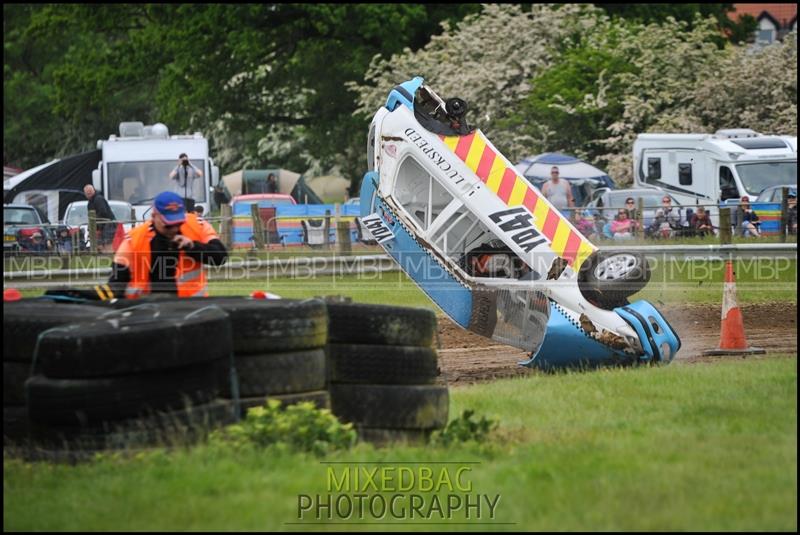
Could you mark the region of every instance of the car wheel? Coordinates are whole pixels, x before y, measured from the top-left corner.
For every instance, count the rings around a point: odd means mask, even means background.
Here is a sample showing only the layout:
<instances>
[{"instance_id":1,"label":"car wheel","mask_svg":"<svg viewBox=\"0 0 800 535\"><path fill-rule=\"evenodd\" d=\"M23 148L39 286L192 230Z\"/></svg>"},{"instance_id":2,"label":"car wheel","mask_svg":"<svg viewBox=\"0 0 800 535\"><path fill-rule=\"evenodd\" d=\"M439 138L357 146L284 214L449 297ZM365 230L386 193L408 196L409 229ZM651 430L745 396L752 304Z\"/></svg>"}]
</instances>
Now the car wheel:
<instances>
[{"instance_id":1,"label":"car wheel","mask_svg":"<svg viewBox=\"0 0 800 535\"><path fill-rule=\"evenodd\" d=\"M627 298L641 290L650 279L650 270L646 258L642 254L627 252L609 252L597 251L586 260L581 267L579 274L579 288L586 299L602 308L610 309L627 304Z\"/></svg>"}]
</instances>

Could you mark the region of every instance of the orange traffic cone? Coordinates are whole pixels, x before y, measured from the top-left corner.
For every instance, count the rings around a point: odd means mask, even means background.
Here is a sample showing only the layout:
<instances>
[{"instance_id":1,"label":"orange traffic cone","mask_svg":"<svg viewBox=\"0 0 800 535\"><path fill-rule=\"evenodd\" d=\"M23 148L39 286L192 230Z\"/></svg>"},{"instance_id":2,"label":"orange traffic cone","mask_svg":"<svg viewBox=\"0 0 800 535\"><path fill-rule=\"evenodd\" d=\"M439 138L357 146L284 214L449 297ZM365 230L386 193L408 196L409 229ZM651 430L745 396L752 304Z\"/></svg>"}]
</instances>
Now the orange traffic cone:
<instances>
[{"instance_id":1,"label":"orange traffic cone","mask_svg":"<svg viewBox=\"0 0 800 535\"><path fill-rule=\"evenodd\" d=\"M703 351L703 355L737 355L766 353L763 348L748 347L744 330L743 317L737 302L735 280L732 261L729 260L726 265L726 270L722 306L721 339L717 349Z\"/></svg>"}]
</instances>

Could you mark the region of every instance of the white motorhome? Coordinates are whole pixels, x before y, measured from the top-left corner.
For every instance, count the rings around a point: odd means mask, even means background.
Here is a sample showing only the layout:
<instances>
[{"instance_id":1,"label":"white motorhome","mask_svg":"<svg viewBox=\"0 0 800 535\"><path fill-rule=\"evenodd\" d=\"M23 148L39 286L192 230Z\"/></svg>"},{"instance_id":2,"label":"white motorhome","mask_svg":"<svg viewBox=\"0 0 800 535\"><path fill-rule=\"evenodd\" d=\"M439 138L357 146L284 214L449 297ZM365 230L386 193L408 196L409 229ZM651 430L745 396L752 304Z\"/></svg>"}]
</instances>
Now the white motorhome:
<instances>
[{"instance_id":1,"label":"white motorhome","mask_svg":"<svg viewBox=\"0 0 800 535\"><path fill-rule=\"evenodd\" d=\"M770 186L797 183L797 136L766 136L749 129L718 130L714 135L704 134L638 134L633 150L634 180L637 187L656 187L666 190L683 205L705 204L715 207L721 202L747 195L754 200L762 190ZM712 218L718 213L718 209L712 208Z\"/></svg>"},{"instance_id":2,"label":"white motorhome","mask_svg":"<svg viewBox=\"0 0 800 535\"><path fill-rule=\"evenodd\" d=\"M112 135L106 140L99 140L97 146L102 152L102 159L92 175L94 187L104 192L107 199L128 202L134 207L137 219L148 218L153 198L163 191L177 191L174 180L169 178L170 172L177 166L180 153L186 153L191 163L203 172L203 178L194 181L191 191L180 192L181 196L193 198L197 205L203 205L206 214L211 211L212 185L219 181L219 170L209 155L208 140L199 132L189 135L170 135L167 126L161 123L146 126L140 122L124 122L119 124L119 136Z\"/></svg>"}]
</instances>

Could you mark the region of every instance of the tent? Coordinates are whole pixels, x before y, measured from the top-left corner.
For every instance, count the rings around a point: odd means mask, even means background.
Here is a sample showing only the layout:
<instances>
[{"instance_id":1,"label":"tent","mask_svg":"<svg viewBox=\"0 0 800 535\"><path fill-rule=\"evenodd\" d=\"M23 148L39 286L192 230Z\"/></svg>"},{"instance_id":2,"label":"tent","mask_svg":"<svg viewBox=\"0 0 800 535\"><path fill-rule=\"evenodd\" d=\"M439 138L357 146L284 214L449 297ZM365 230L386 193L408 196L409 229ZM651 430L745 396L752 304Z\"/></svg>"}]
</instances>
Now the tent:
<instances>
[{"instance_id":1,"label":"tent","mask_svg":"<svg viewBox=\"0 0 800 535\"><path fill-rule=\"evenodd\" d=\"M284 169L273 168L255 170L243 169L222 177L223 182L231 197L238 195L252 193L262 193L266 192L263 188L270 173L275 173L278 185L278 193L291 194L299 204L319 204L323 202L316 193L308 187L303 176L297 173Z\"/></svg>"},{"instance_id":2,"label":"tent","mask_svg":"<svg viewBox=\"0 0 800 535\"><path fill-rule=\"evenodd\" d=\"M67 206L72 201L85 199L82 192L84 185L92 183L92 171L97 168L101 158L101 150L94 150L52 161L23 172L4 181L4 202L19 202L36 205L45 212L51 222L61 221Z\"/></svg>"},{"instance_id":3,"label":"tent","mask_svg":"<svg viewBox=\"0 0 800 535\"><path fill-rule=\"evenodd\" d=\"M615 189L616 185L612 178L605 172L573 156L560 153L546 153L525 158L514 167L536 187L540 189L544 182L550 179L550 171L553 166L558 166L560 177L567 180L571 183L576 204L581 207L595 189L605 187Z\"/></svg>"},{"instance_id":4,"label":"tent","mask_svg":"<svg viewBox=\"0 0 800 535\"><path fill-rule=\"evenodd\" d=\"M327 202L343 202L347 199L347 195L350 185L350 181L340 176L332 175L327 175L307 179L306 183L316 194Z\"/></svg>"}]
</instances>

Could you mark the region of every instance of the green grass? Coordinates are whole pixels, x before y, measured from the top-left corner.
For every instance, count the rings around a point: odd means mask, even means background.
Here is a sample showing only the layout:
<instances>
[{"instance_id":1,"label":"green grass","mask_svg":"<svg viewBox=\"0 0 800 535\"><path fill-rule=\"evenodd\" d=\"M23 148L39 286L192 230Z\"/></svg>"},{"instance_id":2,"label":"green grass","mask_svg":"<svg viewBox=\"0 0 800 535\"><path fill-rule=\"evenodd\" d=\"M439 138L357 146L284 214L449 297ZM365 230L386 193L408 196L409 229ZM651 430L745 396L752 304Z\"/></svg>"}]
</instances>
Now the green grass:
<instances>
[{"instance_id":1,"label":"green grass","mask_svg":"<svg viewBox=\"0 0 800 535\"><path fill-rule=\"evenodd\" d=\"M452 524L439 526L403 524L403 529L444 530L776 530L797 531L797 380L796 357L720 361L713 364L679 364L665 367L535 376L451 389L451 418L467 407L499 420L501 426L489 444L418 448L397 446L378 450L366 445L320 458L278 450L233 452L203 446L124 459L109 458L75 466L30 463L4 458L4 530L234 530L359 529L351 525L296 525L298 494L326 494L326 467L356 467L355 462L384 462L390 467L406 466L397 461L421 463L431 469L469 467L473 494L501 495L493 521L503 525ZM452 522L476 522L456 512ZM371 529L392 529L385 525L366 525Z\"/></svg>"},{"instance_id":2,"label":"green grass","mask_svg":"<svg viewBox=\"0 0 800 535\"><path fill-rule=\"evenodd\" d=\"M347 296L358 302L391 304L399 306L413 306L437 309L431 300L404 274L398 271L357 276L353 275L311 277L301 270L296 278L253 276L239 280L211 281L209 287L210 295L249 295L254 289L266 290L286 298L306 298L329 295ZM725 264L719 261L675 261L655 265L648 286L631 300L646 299L658 304L693 303L721 303ZM734 262L737 284L737 294L740 303L782 301L797 302L797 264L796 260L780 259L748 260L744 259ZM30 287L21 291L26 298L38 296L45 292L43 288Z\"/></svg>"}]
</instances>

